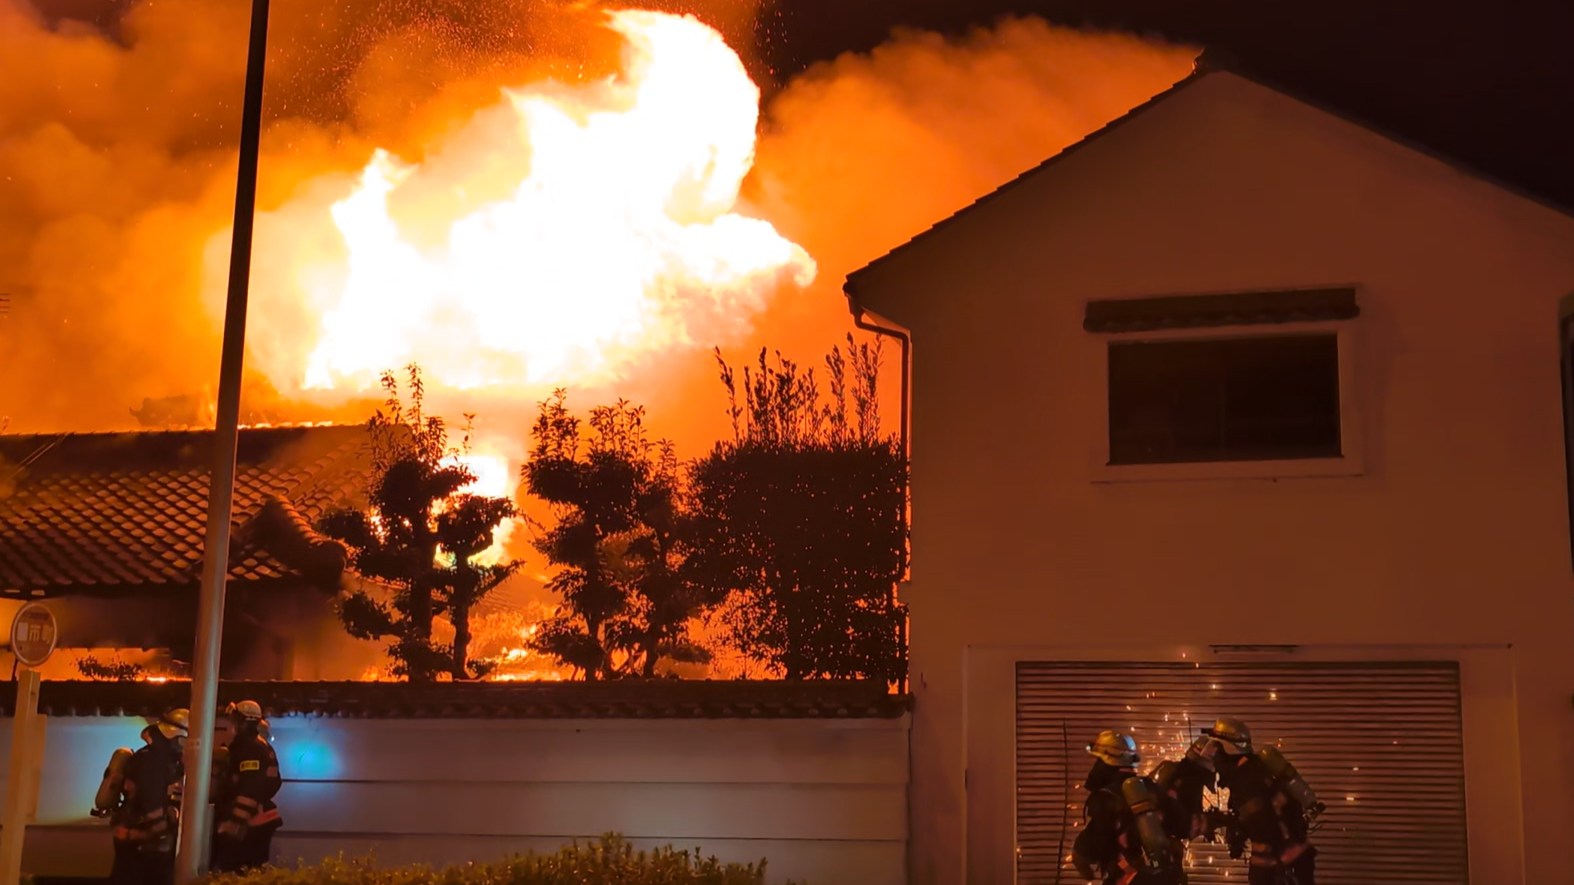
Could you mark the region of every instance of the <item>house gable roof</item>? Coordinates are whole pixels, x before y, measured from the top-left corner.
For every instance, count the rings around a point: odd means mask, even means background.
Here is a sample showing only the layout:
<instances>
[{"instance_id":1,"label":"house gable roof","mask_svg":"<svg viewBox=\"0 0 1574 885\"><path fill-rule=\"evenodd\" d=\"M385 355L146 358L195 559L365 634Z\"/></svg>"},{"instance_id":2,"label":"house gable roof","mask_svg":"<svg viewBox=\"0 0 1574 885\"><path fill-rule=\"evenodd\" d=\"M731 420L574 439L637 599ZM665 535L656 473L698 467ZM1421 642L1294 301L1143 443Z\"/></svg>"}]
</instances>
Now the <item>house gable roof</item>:
<instances>
[{"instance_id":1,"label":"house gable roof","mask_svg":"<svg viewBox=\"0 0 1574 885\"><path fill-rule=\"evenodd\" d=\"M214 434L210 431L0 436L0 592L25 596L145 594L195 587L200 581ZM344 565L344 547L313 532L310 525L328 510L360 497L370 470L366 429L359 426L249 428L239 432L229 579L247 586L301 580L335 589Z\"/></svg>"},{"instance_id":2,"label":"house gable roof","mask_svg":"<svg viewBox=\"0 0 1574 885\"><path fill-rule=\"evenodd\" d=\"M1059 164L1189 87L1219 73L1228 73L1285 96L1299 103L1355 125L1420 154L1440 161L1462 173L1570 217L1574 217L1574 209L1510 184L1441 153L1244 71L1229 57L1211 50L1200 55L1191 74L1032 168L1026 171L847 276L844 286L855 313L860 309L856 303L859 285L876 268L923 245L981 207Z\"/></svg>"}]
</instances>

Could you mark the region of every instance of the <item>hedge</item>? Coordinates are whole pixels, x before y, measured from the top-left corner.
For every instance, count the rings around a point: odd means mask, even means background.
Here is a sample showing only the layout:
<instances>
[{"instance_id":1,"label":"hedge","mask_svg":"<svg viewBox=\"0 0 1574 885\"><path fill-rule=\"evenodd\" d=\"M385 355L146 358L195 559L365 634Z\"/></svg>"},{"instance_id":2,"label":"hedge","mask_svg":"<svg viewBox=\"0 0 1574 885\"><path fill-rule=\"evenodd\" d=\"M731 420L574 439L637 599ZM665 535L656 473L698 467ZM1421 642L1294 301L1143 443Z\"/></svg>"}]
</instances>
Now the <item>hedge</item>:
<instances>
[{"instance_id":1,"label":"hedge","mask_svg":"<svg viewBox=\"0 0 1574 885\"><path fill-rule=\"evenodd\" d=\"M765 885L766 861L762 859L758 864L724 864L714 857L669 846L650 851L637 851L620 836L611 833L588 845L572 844L552 854L515 856L495 863L472 863L440 869L424 866L380 868L373 858L328 860L319 865L290 868L268 868L244 875L213 875L203 880L210 885Z\"/></svg>"}]
</instances>

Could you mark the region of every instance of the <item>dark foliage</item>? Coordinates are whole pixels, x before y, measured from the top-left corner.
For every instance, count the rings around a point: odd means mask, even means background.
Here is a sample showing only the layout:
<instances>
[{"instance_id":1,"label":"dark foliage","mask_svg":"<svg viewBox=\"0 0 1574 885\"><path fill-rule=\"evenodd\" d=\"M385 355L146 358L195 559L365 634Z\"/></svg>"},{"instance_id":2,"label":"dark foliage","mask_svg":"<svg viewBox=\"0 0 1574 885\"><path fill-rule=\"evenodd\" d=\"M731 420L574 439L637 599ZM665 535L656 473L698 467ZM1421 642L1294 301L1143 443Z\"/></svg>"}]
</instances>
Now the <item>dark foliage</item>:
<instances>
[{"instance_id":1,"label":"dark foliage","mask_svg":"<svg viewBox=\"0 0 1574 885\"><path fill-rule=\"evenodd\" d=\"M615 833L594 840L568 845L551 854L514 856L495 862L472 862L439 870L424 866L382 867L371 857L352 860L330 859L319 865L277 868L269 867L246 874L214 874L203 880L214 885L372 885L601 885L765 885L767 861L750 864L724 863L698 850L677 850L669 846L639 852Z\"/></svg>"},{"instance_id":2,"label":"dark foliage","mask_svg":"<svg viewBox=\"0 0 1574 885\"><path fill-rule=\"evenodd\" d=\"M687 551L678 465L670 443L649 441L643 423L643 409L623 401L591 410L588 437L581 439L581 421L568 412L562 390L543 403L533 432L535 447L523 473L529 492L550 503L558 520L535 544L557 570L549 586L563 598L563 613L542 625L532 646L594 679L633 675L652 677L661 658L681 661L706 660L706 651L691 641L688 630L694 618L720 601L722 596L686 581L682 567Z\"/></svg>"},{"instance_id":3,"label":"dark foliage","mask_svg":"<svg viewBox=\"0 0 1574 885\"><path fill-rule=\"evenodd\" d=\"M907 565L907 464L898 441L880 432L876 395L880 348L854 344L849 336L847 353L836 348L825 360L830 397L822 398L817 375L777 355L773 365L762 350L757 368L743 372L744 402L738 404L736 375L717 353L722 380L728 391L735 438L721 443L691 467L691 550L684 567L688 580L701 586L734 593L720 620L731 643L746 655L771 664L790 679L837 677L901 681L906 665L902 637L906 614L893 593Z\"/></svg>"},{"instance_id":4,"label":"dark foliage","mask_svg":"<svg viewBox=\"0 0 1574 885\"><path fill-rule=\"evenodd\" d=\"M95 655L83 655L76 660L75 665L78 672L84 679L96 681L107 681L126 682L140 680L147 675L146 668L139 664L126 661L117 655L112 658L101 659Z\"/></svg>"},{"instance_id":5,"label":"dark foliage","mask_svg":"<svg viewBox=\"0 0 1574 885\"><path fill-rule=\"evenodd\" d=\"M395 672L414 681L429 681L443 671L460 680L478 675L467 659L472 608L518 567L516 563L481 565L472 560L491 546L494 530L515 512L510 500L462 493L476 478L456 457L468 450L468 430L460 447L450 447L446 424L439 418L422 415L423 389L418 366L407 367L411 405L404 409L392 372L382 378L389 399L371 420L373 476L369 493L370 512L349 509L327 515L319 529L351 546L354 570L393 589L391 600L385 602L361 590L344 599L340 614L348 633L360 639L386 639ZM451 646L432 640L433 622L436 616L447 616L456 629Z\"/></svg>"}]
</instances>

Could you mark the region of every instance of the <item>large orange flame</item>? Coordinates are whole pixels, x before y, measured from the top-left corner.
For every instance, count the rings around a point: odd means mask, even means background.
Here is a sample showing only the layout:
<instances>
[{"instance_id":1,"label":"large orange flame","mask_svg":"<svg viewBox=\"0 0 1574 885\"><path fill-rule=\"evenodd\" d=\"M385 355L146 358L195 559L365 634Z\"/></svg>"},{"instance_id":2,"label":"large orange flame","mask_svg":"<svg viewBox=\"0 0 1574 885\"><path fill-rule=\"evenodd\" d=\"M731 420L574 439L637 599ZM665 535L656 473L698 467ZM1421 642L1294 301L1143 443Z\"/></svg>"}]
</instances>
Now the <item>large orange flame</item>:
<instances>
[{"instance_id":1,"label":"large orange flame","mask_svg":"<svg viewBox=\"0 0 1574 885\"><path fill-rule=\"evenodd\" d=\"M533 396L551 385L612 380L632 356L713 342L718 332L743 325L784 281L807 286L816 274L813 259L766 222L736 213L740 185L753 164L760 93L719 33L690 17L627 10L610 13L610 24L626 41L621 75L577 87L546 80L507 91L501 104L479 114L417 166L377 150L350 194L327 210L346 250L342 260L298 262L282 280L321 322L309 344L295 336L267 369L283 389L366 389L384 369L420 362L430 383L452 390L494 386ZM477 203L473 193L499 195Z\"/></svg>"},{"instance_id":2,"label":"large orange flame","mask_svg":"<svg viewBox=\"0 0 1574 885\"><path fill-rule=\"evenodd\" d=\"M578 85L545 80L503 91L500 102L476 114L414 164L379 148L354 182L323 179L299 188L297 198L258 221L257 308L249 358L282 390L328 396L365 391L386 371L415 361L441 404L463 390L527 407L557 386L594 387L616 382L641 357L722 343L747 331L749 321L782 285L808 286L817 273L814 259L764 221L738 212L739 191L754 162L760 92L719 33L692 17L626 9L608 14L608 24L624 41L619 75ZM465 461L478 477L469 491L511 498L521 455L519 441L478 435ZM513 522L504 525L482 561L498 561ZM218 238L209 257L224 255Z\"/></svg>"}]
</instances>

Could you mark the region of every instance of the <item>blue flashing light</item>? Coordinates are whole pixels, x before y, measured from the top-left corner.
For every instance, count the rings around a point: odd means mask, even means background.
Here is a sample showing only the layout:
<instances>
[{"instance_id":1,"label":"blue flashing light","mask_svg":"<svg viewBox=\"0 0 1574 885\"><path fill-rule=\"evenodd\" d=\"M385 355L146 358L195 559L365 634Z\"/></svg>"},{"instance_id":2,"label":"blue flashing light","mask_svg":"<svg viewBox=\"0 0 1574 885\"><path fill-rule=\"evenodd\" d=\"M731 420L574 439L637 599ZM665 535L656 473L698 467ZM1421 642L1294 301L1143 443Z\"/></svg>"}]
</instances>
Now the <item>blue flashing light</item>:
<instances>
[{"instance_id":1,"label":"blue flashing light","mask_svg":"<svg viewBox=\"0 0 1574 885\"><path fill-rule=\"evenodd\" d=\"M288 781L321 781L338 779L344 771L339 753L331 741L331 734L324 729L314 728L303 722L282 722L275 725L273 731L273 746L279 759L281 775Z\"/></svg>"}]
</instances>

